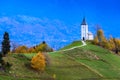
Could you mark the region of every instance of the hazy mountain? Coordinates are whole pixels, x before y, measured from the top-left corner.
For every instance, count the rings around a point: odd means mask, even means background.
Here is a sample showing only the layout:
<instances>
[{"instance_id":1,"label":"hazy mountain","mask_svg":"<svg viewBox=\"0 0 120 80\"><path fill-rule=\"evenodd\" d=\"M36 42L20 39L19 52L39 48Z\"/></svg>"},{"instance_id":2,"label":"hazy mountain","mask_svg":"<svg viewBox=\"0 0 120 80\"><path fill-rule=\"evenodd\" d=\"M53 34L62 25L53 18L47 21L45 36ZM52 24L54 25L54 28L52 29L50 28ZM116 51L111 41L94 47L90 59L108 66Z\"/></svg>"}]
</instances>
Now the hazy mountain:
<instances>
[{"instance_id":1,"label":"hazy mountain","mask_svg":"<svg viewBox=\"0 0 120 80\"><path fill-rule=\"evenodd\" d=\"M75 40L79 40L80 38L80 26L78 25L66 25L60 21L58 20L50 20L46 18L42 19L34 17L27 16L21 15L16 15L18 16L4 17L0 17L0 42L2 39L3 35L5 31L9 32L10 36L11 43L12 42L14 42L21 45L33 46L42 42L42 41L46 41L49 45L55 49L57 49L64 46L65 45Z\"/></svg>"}]
</instances>

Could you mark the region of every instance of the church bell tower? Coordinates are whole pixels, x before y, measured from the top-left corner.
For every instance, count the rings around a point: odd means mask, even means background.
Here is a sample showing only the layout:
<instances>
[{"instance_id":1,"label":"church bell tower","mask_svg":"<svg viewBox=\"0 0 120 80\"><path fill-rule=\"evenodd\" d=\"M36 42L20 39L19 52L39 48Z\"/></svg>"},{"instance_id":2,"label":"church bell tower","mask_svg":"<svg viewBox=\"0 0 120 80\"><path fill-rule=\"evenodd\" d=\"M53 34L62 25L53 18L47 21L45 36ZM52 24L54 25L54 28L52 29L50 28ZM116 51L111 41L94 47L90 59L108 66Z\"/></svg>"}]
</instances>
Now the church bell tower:
<instances>
[{"instance_id":1,"label":"church bell tower","mask_svg":"<svg viewBox=\"0 0 120 80\"><path fill-rule=\"evenodd\" d=\"M81 40L88 40L88 26L84 17L83 20L81 24Z\"/></svg>"}]
</instances>

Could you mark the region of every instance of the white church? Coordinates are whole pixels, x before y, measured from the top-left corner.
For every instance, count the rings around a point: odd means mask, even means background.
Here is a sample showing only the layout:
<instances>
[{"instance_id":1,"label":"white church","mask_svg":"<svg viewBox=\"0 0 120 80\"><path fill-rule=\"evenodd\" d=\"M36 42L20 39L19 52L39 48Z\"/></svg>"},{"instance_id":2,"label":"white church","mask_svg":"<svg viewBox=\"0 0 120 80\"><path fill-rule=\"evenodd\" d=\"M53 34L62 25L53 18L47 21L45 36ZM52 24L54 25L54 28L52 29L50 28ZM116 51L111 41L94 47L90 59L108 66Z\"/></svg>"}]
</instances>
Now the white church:
<instances>
[{"instance_id":1,"label":"white church","mask_svg":"<svg viewBox=\"0 0 120 80\"><path fill-rule=\"evenodd\" d=\"M88 30L88 26L84 17L83 20L81 24L81 40L93 40L94 38L93 34L91 34L93 33Z\"/></svg>"}]
</instances>

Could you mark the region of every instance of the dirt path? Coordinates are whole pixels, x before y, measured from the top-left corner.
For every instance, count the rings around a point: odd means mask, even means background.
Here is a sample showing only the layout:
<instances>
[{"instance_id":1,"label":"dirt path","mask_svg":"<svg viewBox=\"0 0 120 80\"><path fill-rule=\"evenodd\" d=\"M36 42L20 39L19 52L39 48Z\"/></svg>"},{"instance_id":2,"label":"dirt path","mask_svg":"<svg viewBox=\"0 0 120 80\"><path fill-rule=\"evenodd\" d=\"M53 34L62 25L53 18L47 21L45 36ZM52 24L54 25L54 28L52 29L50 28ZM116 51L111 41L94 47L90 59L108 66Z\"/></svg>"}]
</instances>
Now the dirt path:
<instances>
[{"instance_id":1,"label":"dirt path","mask_svg":"<svg viewBox=\"0 0 120 80\"><path fill-rule=\"evenodd\" d=\"M83 41L82 40L82 45L70 48L71 49L59 50L62 51L66 51L70 50L81 47L88 45Z\"/></svg>"},{"instance_id":2,"label":"dirt path","mask_svg":"<svg viewBox=\"0 0 120 80\"><path fill-rule=\"evenodd\" d=\"M87 45L85 41L82 41L82 45L70 48L71 49L67 49L58 51L53 51L56 52L60 52L67 51L77 48L82 47ZM51 51L50 53L52 53Z\"/></svg>"}]
</instances>

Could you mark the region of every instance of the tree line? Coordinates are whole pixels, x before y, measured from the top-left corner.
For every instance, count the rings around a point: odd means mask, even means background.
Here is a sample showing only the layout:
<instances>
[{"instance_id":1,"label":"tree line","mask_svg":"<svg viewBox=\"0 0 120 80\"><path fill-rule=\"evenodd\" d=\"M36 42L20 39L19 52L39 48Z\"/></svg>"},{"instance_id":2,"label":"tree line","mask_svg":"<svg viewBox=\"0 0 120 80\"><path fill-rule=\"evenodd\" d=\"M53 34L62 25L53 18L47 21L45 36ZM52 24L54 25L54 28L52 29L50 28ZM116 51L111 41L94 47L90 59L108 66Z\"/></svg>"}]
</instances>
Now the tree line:
<instances>
[{"instance_id":1,"label":"tree line","mask_svg":"<svg viewBox=\"0 0 120 80\"><path fill-rule=\"evenodd\" d=\"M28 47L24 45L16 47L10 52L12 53L32 53L45 52L52 52L54 50L52 48L48 46L48 44L44 41L38 45L28 48Z\"/></svg>"},{"instance_id":2,"label":"tree line","mask_svg":"<svg viewBox=\"0 0 120 80\"><path fill-rule=\"evenodd\" d=\"M92 41L93 44L98 45L102 47L110 50L116 53L117 54L119 54L120 50L120 39L114 38L111 36L110 37L108 40L104 35L104 31L102 29L98 29L94 38L93 43Z\"/></svg>"}]
</instances>

